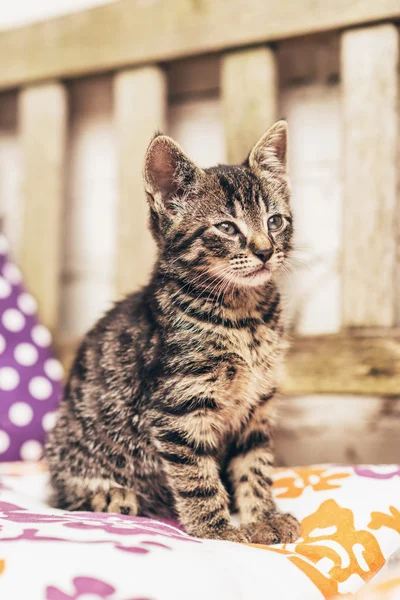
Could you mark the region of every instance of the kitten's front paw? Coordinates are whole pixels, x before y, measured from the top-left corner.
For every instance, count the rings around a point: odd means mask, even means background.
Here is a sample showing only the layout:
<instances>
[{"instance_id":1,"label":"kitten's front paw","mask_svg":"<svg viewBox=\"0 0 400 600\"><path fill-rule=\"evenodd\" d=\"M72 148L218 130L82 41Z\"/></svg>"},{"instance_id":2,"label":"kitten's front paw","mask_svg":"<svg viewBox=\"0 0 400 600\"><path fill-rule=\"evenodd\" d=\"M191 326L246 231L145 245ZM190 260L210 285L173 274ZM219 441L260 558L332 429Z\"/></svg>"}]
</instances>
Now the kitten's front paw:
<instances>
[{"instance_id":1,"label":"kitten's front paw","mask_svg":"<svg viewBox=\"0 0 400 600\"><path fill-rule=\"evenodd\" d=\"M250 538L251 542L257 544L270 545L282 543L291 543L297 540L301 534L301 526L297 519L289 513L279 513L277 512L270 515L265 522L259 522L241 526L244 531Z\"/></svg>"},{"instance_id":2,"label":"kitten's front paw","mask_svg":"<svg viewBox=\"0 0 400 600\"><path fill-rule=\"evenodd\" d=\"M104 512L135 516L138 514L138 505L135 493L131 490L125 488L115 487L106 492L102 491L97 493L92 499L91 503L92 509L96 512Z\"/></svg>"},{"instance_id":3,"label":"kitten's front paw","mask_svg":"<svg viewBox=\"0 0 400 600\"><path fill-rule=\"evenodd\" d=\"M201 529L191 534L204 539L212 539L230 541L240 543L248 543L250 540L250 536L244 531L240 528L237 528L233 526L227 526L227 527L216 529L209 528L205 529Z\"/></svg>"}]
</instances>

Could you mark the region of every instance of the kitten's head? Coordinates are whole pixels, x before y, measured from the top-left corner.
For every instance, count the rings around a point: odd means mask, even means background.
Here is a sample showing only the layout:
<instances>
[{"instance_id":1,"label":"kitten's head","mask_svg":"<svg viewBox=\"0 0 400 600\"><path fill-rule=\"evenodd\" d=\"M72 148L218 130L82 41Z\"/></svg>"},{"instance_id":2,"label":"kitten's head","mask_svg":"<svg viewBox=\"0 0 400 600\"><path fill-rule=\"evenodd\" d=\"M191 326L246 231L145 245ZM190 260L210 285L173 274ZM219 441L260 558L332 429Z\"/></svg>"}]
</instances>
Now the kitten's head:
<instances>
[{"instance_id":1,"label":"kitten's head","mask_svg":"<svg viewBox=\"0 0 400 600\"><path fill-rule=\"evenodd\" d=\"M204 282L219 279L241 286L258 286L266 283L284 262L291 247L292 227L292 218L289 201L290 197L287 173L287 125L285 121L279 121L269 129L253 148L245 162L239 166L220 166L202 169L195 165L172 139L160 134L153 139L147 151L144 167L144 181L150 209L150 227L159 248L162 262L176 272L184 272L186 277L203 278Z\"/></svg>"}]
</instances>

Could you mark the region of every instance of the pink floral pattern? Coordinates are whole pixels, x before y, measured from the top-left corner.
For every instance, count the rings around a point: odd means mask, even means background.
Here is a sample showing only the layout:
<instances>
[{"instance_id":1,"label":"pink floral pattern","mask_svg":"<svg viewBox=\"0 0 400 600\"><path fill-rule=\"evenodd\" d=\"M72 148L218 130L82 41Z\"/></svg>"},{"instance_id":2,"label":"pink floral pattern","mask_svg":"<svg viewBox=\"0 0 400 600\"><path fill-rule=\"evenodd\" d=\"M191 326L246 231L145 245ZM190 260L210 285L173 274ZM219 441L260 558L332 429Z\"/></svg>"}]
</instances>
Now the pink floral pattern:
<instances>
[{"instance_id":1,"label":"pink floral pattern","mask_svg":"<svg viewBox=\"0 0 400 600\"><path fill-rule=\"evenodd\" d=\"M113 600L116 589L104 581L90 577L76 577L73 581L73 585L75 589L74 593L72 595L65 593L59 588L51 586L47 587L46 592L46 600L78 600L87 594L90 594L92 599L96 598L99 600ZM151 600L148 598L141 598L137 597L128 599L126 600Z\"/></svg>"},{"instance_id":2,"label":"pink floral pattern","mask_svg":"<svg viewBox=\"0 0 400 600\"><path fill-rule=\"evenodd\" d=\"M71 595L65 593L61 590L52 586L46 588L46 600L78 600L82 595L90 593L93 596L95 596L99 599L109 599L114 593L116 591L114 587L98 579L87 577L75 577L73 583L75 590L73 594Z\"/></svg>"},{"instance_id":3,"label":"pink floral pattern","mask_svg":"<svg viewBox=\"0 0 400 600\"><path fill-rule=\"evenodd\" d=\"M379 468L369 467L355 467L354 472L358 475L362 477L385 480L386 479L390 479L394 477L400 477L400 470L397 466L393 467L389 467L387 468L383 467Z\"/></svg>"},{"instance_id":4,"label":"pink floral pattern","mask_svg":"<svg viewBox=\"0 0 400 600\"><path fill-rule=\"evenodd\" d=\"M46 530L45 526L49 526L49 530L54 531L52 525L59 524L64 528L83 531L104 532L111 535L105 539L101 536L96 539L84 540L80 543L95 544L112 543L116 549L126 552L145 554L149 552L151 548L157 547L166 550L171 549L167 542L169 538L196 544L200 542L165 522L161 522L150 519L120 515L79 512L71 513L45 514L30 512L20 506L0 501L0 534L4 527L5 523L13 523L35 525L40 525L40 528L25 527L16 537L7 537L1 541L8 542L20 540L69 542L74 540L63 535L44 535ZM163 542L152 540L141 540L133 545L121 541L118 536L125 536L137 540L141 535L150 536L159 536L163 537Z\"/></svg>"}]
</instances>

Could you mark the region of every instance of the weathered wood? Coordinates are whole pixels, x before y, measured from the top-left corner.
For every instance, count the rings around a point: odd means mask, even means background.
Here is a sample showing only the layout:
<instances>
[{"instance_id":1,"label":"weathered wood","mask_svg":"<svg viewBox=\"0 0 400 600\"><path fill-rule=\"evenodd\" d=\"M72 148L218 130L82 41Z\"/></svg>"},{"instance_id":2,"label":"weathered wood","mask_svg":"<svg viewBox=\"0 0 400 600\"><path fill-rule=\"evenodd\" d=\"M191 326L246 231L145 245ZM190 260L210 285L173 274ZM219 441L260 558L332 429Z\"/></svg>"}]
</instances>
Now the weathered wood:
<instances>
[{"instance_id":1,"label":"weathered wood","mask_svg":"<svg viewBox=\"0 0 400 600\"><path fill-rule=\"evenodd\" d=\"M240 163L245 159L253 146L262 135L275 121L277 114L277 105L278 89L276 59L275 52L266 46L257 48L235 51L228 53L223 56L221 68L221 85L223 116L227 146L228 163Z\"/></svg>"},{"instance_id":2,"label":"weathered wood","mask_svg":"<svg viewBox=\"0 0 400 600\"><path fill-rule=\"evenodd\" d=\"M340 67L339 60L340 32L333 32L299 38L288 39L278 44L277 49L277 57L280 89L300 86L304 87L317 82L323 85L335 83L339 80Z\"/></svg>"},{"instance_id":3,"label":"weathered wood","mask_svg":"<svg viewBox=\"0 0 400 600\"><path fill-rule=\"evenodd\" d=\"M149 231L147 223L148 209L142 182L142 169L145 152L155 132L164 129L166 109L166 81L164 72L157 66L119 72L114 79L115 114L119 170L118 254L117 261L117 294L120 296L132 291L147 281L155 256L155 246Z\"/></svg>"},{"instance_id":4,"label":"weathered wood","mask_svg":"<svg viewBox=\"0 0 400 600\"><path fill-rule=\"evenodd\" d=\"M352 337L334 335L297 338L293 342L287 357L280 390L288 396L306 394L346 394L363 395L400 396L400 336L392 337ZM66 368L69 367L79 342L73 339L59 340L59 354Z\"/></svg>"},{"instance_id":5,"label":"weathered wood","mask_svg":"<svg viewBox=\"0 0 400 600\"><path fill-rule=\"evenodd\" d=\"M335 395L322 395L281 397L278 404L278 419L274 439L276 451L276 460L278 465L307 465L319 463L354 464L373 464L398 463L400 452L399 420L400 416L400 396L390 398L367 396Z\"/></svg>"},{"instance_id":6,"label":"weathered wood","mask_svg":"<svg viewBox=\"0 0 400 600\"><path fill-rule=\"evenodd\" d=\"M19 182L19 149L17 129L17 94L14 92L9 92L4 94L0 94L0 212L1 228L5 233L10 243L13 255L17 261L19 258L20 229L21 221Z\"/></svg>"},{"instance_id":7,"label":"weathered wood","mask_svg":"<svg viewBox=\"0 0 400 600\"><path fill-rule=\"evenodd\" d=\"M18 112L22 161L22 195L23 217L20 263L28 287L38 301L39 312L42 322L54 333L58 322L61 261L61 233L62 207L64 196L64 167L68 113L68 99L65 87L59 83L50 83L26 88L20 92L18 102Z\"/></svg>"},{"instance_id":8,"label":"weathered wood","mask_svg":"<svg viewBox=\"0 0 400 600\"><path fill-rule=\"evenodd\" d=\"M341 176L342 166L340 85L310 84L283 88L280 98L280 114L288 118L289 130L289 174L292 187L292 208L295 218L295 247L296 265L289 277L284 278L284 293L291 323L297 335L322 335L338 333L341 328L341 301L342 211Z\"/></svg>"},{"instance_id":9,"label":"weathered wood","mask_svg":"<svg viewBox=\"0 0 400 600\"><path fill-rule=\"evenodd\" d=\"M282 387L282 391L287 394L327 393L369 394L396 395L400 394L400 338L358 337L344 336L305 337L297 339L293 344L287 358Z\"/></svg>"},{"instance_id":10,"label":"weathered wood","mask_svg":"<svg viewBox=\"0 0 400 600\"><path fill-rule=\"evenodd\" d=\"M168 108L168 134L177 141L192 160L202 168L213 166L217 164L226 163L225 140L225 133L221 118L219 95L215 93L201 98L192 97L183 101L170 102Z\"/></svg>"},{"instance_id":11,"label":"weathered wood","mask_svg":"<svg viewBox=\"0 0 400 600\"><path fill-rule=\"evenodd\" d=\"M400 233L400 223L397 217L399 208L399 137L398 133L400 96L398 71L399 63L399 32L395 26L390 24L347 32L343 34L341 51L342 73L344 155L343 269L343 322L345 326L390 326L395 324L397 295L396 274L397 246Z\"/></svg>"},{"instance_id":12,"label":"weathered wood","mask_svg":"<svg viewBox=\"0 0 400 600\"><path fill-rule=\"evenodd\" d=\"M400 5L398 0L381 0L374 2L367 0L298 0L294 2L255 0L212 0L182 0L174 4L173 11L169 0L160 0L153 2L133 2L129 0L119 0L99 7L14 30L3 31L0 35L0 88L13 87L31 81L55 77L68 77L212 52L367 23L400 18Z\"/></svg>"},{"instance_id":13,"label":"weathered wood","mask_svg":"<svg viewBox=\"0 0 400 600\"><path fill-rule=\"evenodd\" d=\"M56 354L59 359L62 363L66 374L69 372L82 339L74 336L70 336L65 334L59 333L54 340L54 345Z\"/></svg>"},{"instance_id":14,"label":"weathered wood","mask_svg":"<svg viewBox=\"0 0 400 600\"><path fill-rule=\"evenodd\" d=\"M70 107L65 218L63 222L63 253L60 318L60 329L76 336L85 333L110 306L115 299L115 277L117 238L116 232L117 202L117 164L115 131L113 115L113 93L112 78L108 76L96 76L72 81L69 87L69 99Z\"/></svg>"},{"instance_id":15,"label":"weathered wood","mask_svg":"<svg viewBox=\"0 0 400 600\"><path fill-rule=\"evenodd\" d=\"M211 95L218 94L220 86L220 56L216 54L206 56L196 57L174 61L167 64L168 90L168 95L171 102L184 101L190 98L203 98Z\"/></svg>"}]
</instances>

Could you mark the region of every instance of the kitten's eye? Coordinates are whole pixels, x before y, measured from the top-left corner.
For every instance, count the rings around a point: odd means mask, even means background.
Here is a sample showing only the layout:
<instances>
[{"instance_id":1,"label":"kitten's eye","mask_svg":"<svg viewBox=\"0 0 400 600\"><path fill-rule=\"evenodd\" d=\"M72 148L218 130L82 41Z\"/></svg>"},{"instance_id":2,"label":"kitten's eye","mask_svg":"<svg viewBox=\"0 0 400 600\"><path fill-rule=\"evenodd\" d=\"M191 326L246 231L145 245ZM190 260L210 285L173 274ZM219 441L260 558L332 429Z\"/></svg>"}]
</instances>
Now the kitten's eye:
<instances>
[{"instance_id":1,"label":"kitten's eye","mask_svg":"<svg viewBox=\"0 0 400 600\"><path fill-rule=\"evenodd\" d=\"M229 222L221 222L223 223L216 224L215 227L224 233L228 235L233 235L231 236L238 234L239 232L238 228L233 223Z\"/></svg>"},{"instance_id":2,"label":"kitten's eye","mask_svg":"<svg viewBox=\"0 0 400 600\"><path fill-rule=\"evenodd\" d=\"M283 219L281 215L277 214L272 216L268 219L268 229L271 231L276 231L280 229L282 227L283 223Z\"/></svg>"}]
</instances>

